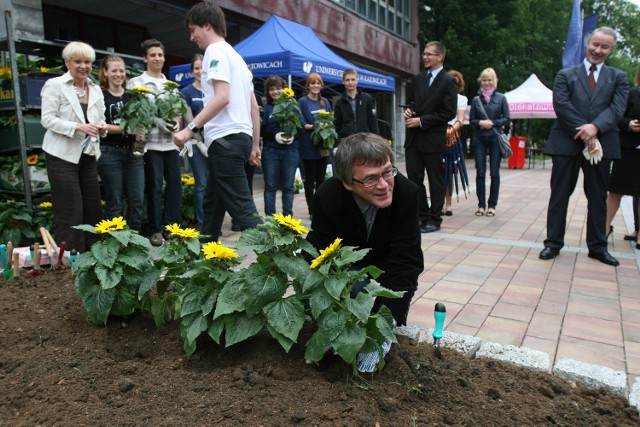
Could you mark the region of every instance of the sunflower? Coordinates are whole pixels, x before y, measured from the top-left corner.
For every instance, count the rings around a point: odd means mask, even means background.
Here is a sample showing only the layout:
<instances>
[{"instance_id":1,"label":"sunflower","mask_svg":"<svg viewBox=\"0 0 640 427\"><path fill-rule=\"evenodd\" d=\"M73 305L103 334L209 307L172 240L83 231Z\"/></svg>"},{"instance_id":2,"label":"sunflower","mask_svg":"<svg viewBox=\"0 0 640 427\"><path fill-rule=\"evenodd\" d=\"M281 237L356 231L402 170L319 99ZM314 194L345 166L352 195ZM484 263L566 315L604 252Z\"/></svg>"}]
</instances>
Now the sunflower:
<instances>
[{"instance_id":1,"label":"sunflower","mask_svg":"<svg viewBox=\"0 0 640 427\"><path fill-rule=\"evenodd\" d=\"M198 231L193 228L189 228L183 229L177 224L166 225L165 229L175 236L183 238L199 238L200 236Z\"/></svg>"},{"instance_id":2,"label":"sunflower","mask_svg":"<svg viewBox=\"0 0 640 427\"><path fill-rule=\"evenodd\" d=\"M153 92L149 89L143 86L135 86L134 85L133 90L140 92L150 93Z\"/></svg>"},{"instance_id":3,"label":"sunflower","mask_svg":"<svg viewBox=\"0 0 640 427\"><path fill-rule=\"evenodd\" d=\"M127 224L123 217L116 217L110 220L103 220L95 226L95 232L102 234L123 229Z\"/></svg>"},{"instance_id":4,"label":"sunflower","mask_svg":"<svg viewBox=\"0 0 640 427\"><path fill-rule=\"evenodd\" d=\"M165 87L167 90L176 89L180 87L181 86L177 83L173 81L169 80L168 79L165 83Z\"/></svg>"},{"instance_id":5,"label":"sunflower","mask_svg":"<svg viewBox=\"0 0 640 427\"><path fill-rule=\"evenodd\" d=\"M102 207L106 206L106 202L105 200L101 200L101 206L104 206Z\"/></svg>"},{"instance_id":6,"label":"sunflower","mask_svg":"<svg viewBox=\"0 0 640 427\"><path fill-rule=\"evenodd\" d=\"M33 154L29 156L28 156L26 161L28 166L29 165L32 166L37 164L39 159L38 154Z\"/></svg>"},{"instance_id":7,"label":"sunflower","mask_svg":"<svg viewBox=\"0 0 640 427\"><path fill-rule=\"evenodd\" d=\"M49 68L41 66L40 68L40 72L45 73L49 72Z\"/></svg>"},{"instance_id":8,"label":"sunflower","mask_svg":"<svg viewBox=\"0 0 640 427\"><path fill-rule=\"evenodd\" d=\"M233 259L238 258L238 254L234 249L228 248L222 245L221 242L210 242L202 246L202 251L205 255L205 259L216 259L229 260Z\"/></svg>"},{"instance_id":9,"label":"sunflower","mask_svg":"<svg viewBox=\"0 0 640 427\"><path fill-rule=\"evenodd\" d=\"M293 231L298 234L305 234L309 232L305 227L301 225L301 220L297 220L293 219L291 215L284 216L284 215L280 213L276 213L272 215L276 221L282 226L287 228Z\"/></svg>"},{"instance_id":10,"label":"sunflower","mask_svg":"<svg viewBox=\"0 0 640 427\"><path fill-rule=\"evenodd\" d=\"M319 110L319 115L322 116L327 116L331 115L331 113L327 111L323 110L321 110L320 112Z\"/></svg>"},{"instance_id":11,"label":"sunflower","mask_svg":"<svg viewBox=\"0 0 640 427\"><path fill-rule=\"evenodd\" d=\"M195 178L192 176L187 175L183 175L182 179L181 177L181 182L189 186L194 186L195 184Z\"/></svg>"},{"instance_id":12,"label":"sunflower","mask_svg":"<svg viewBox=\"0 0 640 427\"><path fill-rule=\"evenodd\" d=\"M294 91L292 89L288 88L284 88L283 91L284 94L289 97L294 97L295 95Z\"/></svg>"},{"instance_id":13,"label":"sunflower","mask_svg":"<svg viewBox=\"0 0 640 427\"><path fill-rule=\"evenodd\" d=\"M320 256L319 256L313 260L310 266L313 270L323 264L325 260L337 250L339 246L342 241L340 238L336 238L334 242L325 249L320 251Z\"/></svg>"},{"instance_id":14,"label":"sunflower","mask_svg":"<svg viewBox=\"0 0 640 427\"><path fill-rule=\"evenodd\" d=\"M52 208L52 203L50 202L41 202L39 205L40 208L44 209L48 209Z\"/></svg>"}]
</instances>

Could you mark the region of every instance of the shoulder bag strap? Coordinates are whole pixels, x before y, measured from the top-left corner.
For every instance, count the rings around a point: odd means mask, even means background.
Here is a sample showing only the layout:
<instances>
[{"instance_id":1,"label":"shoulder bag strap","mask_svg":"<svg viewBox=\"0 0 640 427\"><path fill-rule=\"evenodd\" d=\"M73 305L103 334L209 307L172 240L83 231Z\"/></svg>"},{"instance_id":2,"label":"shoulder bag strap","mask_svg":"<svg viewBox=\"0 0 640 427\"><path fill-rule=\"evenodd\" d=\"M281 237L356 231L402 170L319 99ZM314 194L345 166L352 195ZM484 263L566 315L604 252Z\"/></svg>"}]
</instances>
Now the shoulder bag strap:
<instances>
[{"instance_id":1,"label":"shoulder bag strap","mask_svg":"<svg viewBox=\"0 0 640 427\"><path fill-rule=\"evenodd\" d=\"M487 113L486 112L478 95L476 98L481 109L487 120L490 120ZM495 126L493 126L492 129L493 133L494 131L498 136L502 134L496 130Z\"/></svg>"}]
</instances>

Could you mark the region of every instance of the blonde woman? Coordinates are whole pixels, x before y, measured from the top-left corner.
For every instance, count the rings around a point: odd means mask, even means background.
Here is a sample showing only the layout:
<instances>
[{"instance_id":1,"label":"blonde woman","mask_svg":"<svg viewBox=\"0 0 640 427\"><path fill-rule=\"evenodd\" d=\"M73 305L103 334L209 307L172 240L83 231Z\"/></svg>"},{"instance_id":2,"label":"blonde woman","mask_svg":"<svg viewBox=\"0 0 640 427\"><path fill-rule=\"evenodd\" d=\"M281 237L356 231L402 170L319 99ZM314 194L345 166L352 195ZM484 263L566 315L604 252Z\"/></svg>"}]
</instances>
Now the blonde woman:
<instances>
[{"instance_id":1,"label":"blonde woman","mask_svg":"<svg viewBox=\"0 0 640 427\"><path fill-rule=\"evenodd\" d=\"M508 124L510 120L508 103L505 96L497 91L498 78L493 68L486 68L481 73L478 79L480 86L477 96L472 100L470 114L470 124L473 129L473 149L476 165L476 191L478 199L478 208L475 214L479 216L487 215L491 217L495 216L499 193L500 183L500 169L501 155L497 133L503 133L503 127ZM489 199L486 198L485 180L486 174L486 158L489 154L490 173L491 181Z\"/></svg>"}]
</instances>

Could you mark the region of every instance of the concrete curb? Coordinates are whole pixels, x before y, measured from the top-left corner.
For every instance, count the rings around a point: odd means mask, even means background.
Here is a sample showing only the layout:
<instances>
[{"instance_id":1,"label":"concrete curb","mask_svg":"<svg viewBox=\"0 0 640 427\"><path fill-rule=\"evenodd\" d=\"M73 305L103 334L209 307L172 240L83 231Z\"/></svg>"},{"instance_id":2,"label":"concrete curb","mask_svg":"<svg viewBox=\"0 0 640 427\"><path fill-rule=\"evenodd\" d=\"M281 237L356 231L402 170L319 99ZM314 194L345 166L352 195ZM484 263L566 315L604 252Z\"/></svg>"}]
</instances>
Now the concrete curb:
<instances>
[{"instance_id":1,"label":"concrete curb","mask_svg":"<svg viewBox=\"0 0 640 427\"><path fill-rule=\"evenodd\" d=\"M481 338L444 331L441 346L448 347L460 352L470 358L491 358L538 371L545 371L566 380L573 381L592 388L603 388L611 392L627 397L630 405L634 407L640 412L640 378L636 380L628 396L626 372L613 370L609 368L568 359L563 359L557 362L551 371L550 354L536 350L510 345L504 345L492 342L482 343ZM396 327L396 333L410 338L419 343L432 344L433 328L426 331L415 325Z\"/></svg>"}]
</instances>

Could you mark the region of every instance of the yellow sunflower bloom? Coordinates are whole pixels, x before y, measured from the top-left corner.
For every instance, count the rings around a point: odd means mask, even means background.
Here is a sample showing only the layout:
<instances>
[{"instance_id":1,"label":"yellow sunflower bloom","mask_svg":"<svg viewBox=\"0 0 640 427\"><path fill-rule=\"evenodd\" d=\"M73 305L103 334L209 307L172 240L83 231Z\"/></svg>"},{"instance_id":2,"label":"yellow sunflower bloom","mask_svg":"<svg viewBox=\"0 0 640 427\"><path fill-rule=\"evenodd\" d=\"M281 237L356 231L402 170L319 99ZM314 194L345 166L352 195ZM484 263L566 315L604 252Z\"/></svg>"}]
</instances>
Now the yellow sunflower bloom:
<instances>
[{"instance_id":1,"label":"yellow sunflower bloom","mask_svg":"<svg viewBox=\"0 0 640 427\"><path fill-rule=\"evenodd\" d=\"M239 257L236 251L230 248L228 248L222 245L221 242L211 242L202 246L202 251L205 255L205 259L216 259L229 260L234 259Z\"/></svg>"},{"instance_id":2,"label":"yellow sunflower bloom","mask_svg":"<svg viewBox=\"0 0 640 427\"><path fill-rule=\"evenodd\" d=\"M331 113L327 111L323 110L321 110L320 112L319 110L319 115L323 116L327 116L331 115Z\"/></svg>"},{"instance_id":3,"label":"yellow sunflower bloom","mask_svg":"<svg viewBox=\"0 0 640 427\"><path fill-rule=\"evenodd\" d=\"M297 220L293 219L291 215L284 216L284 215L280 213L275 213L277 214L273 214L274 219L282 226L288 228L298 234L304 234L308 233L308 229L301 225L301 220Z\"/></svg>"},{"instance_id":4,"label":"yellow sunflower bloom","mask_svg":"<svg viewBox=\"0 0 640 427\"><path fill-rule=\"evenodd\" d=\"M40 72L45 73L47 73L49 70L50 69L46 67L42 67L41 65L40 70Z\"/></svg>"},{"instance_id":5,"label":"yellow sunflower bloom","mask_svg":"<svg viewBox=\"0 0 640 427\"><path fill-rule=\"evenodd\" d=\"M50 202L43 202L39 204L39 207L43 209L48 209L52 208L52 203Z\"/></svg>"},{"instance_id":6,"label":"yellow sunflower bloom","mask_svg":"<svg viewBox=\"0 0 640 427\"><path fill-rule=\"evenodd\" d=\"M183 174L181 177L181 181L182 183L186 183L190 180L191 176L187 174Z\"/></svg>"},{"instance_id":7,"label":"yellow sunflower bloom","mask_svg":"<svg viewBox=\"0 0 640 427\"><path fill-rule=\"evenodd\" d=\"M105 200L101 200L101 206L104 206L102 207L106 206L106 201Z\"/></svg>"},{"instance_id":8,"label":"yellow sunflower bloom","mask_svg":"<svg viewBox=\"0 0 640 427\"><path fill-rule=\"evenodd\" d=\"M151 90L143 86L134 86L133 90L140 92L151 93Z\"/></svg>"},{"instance_id":9,"label":"yellow sunflower bloom","mask_svg":"<svg viewBox=\"0 0 640 427\"><path fill-rule=\"evenodd\" d=\"M28 166L29 165L31 166L37 164L39 159L38 154L33 154L29 156L28 156L26 161Z\"/></svg>"},{"instance_id":10,"label":"yellow sunflower bloom","mask_svg":"<svg viewBox=\"0 0 640 427\"><path fill-rule=\"evenodd\" d=\"M165 86L169 89L175 89L180 87L181 86L177 83L173 81L169 80L168 79L165 83Z\"/></svg>"},{"instance_id":11,"label":"yellow sunflower bloom","mask_svg":"<svg viewBox=\"0 0 640 427\"><path fill-rule=\"evenodd\" d=\"M12 75L12 72L10 67L0 67L0 76L1 76L7 79L11 79Z\"/></svg>"},{"instance_id":12,"label":"yellow sunflower bloom","mask_svg":"<svg viewBox=\"0 0 640 427\"><path fill-rule=\"evenodd\" d=\"M283 88L283 93L288 97L294 97L295 95L294 91L293 90L289 88L285 88L284 90Z\"/></svg>"},{"instance_id":13,"label":"yellow sunflower bloom","mask_svg":"<svg viewBox=\"0 0 640 427\"><path fill-rule=\"evenodd\" d=\"M165 228L168 231L174 236L182 238L199 238L200 236L198 231L193 228L189 228L183 229L177 224L166 225Z\"/></svg>"},{"instance_id":14,"label":"yellow sunflower bloom","mask_svg":"<svg viewBox=\"0 0 640 427\"><path fill-rule=\"evenodd\" d=\"M313 270L323 264L325 260L337 250L342 241L340 238L336 238L334 242L325 249L320 251L320 255L312 261L310 266Z\"/></svg>"},{"instance_id":15,"label":"yellow sunflower bloom","mask_svg":"<svg viewBox=\"0 0 640 427\"><path fill-rule=\"evenodd\" d=\"M182 231L182 230L178 224L174 223L175 224L166 225L165 228L168 231L173 235L180 235Z\"/></svg>"},{"instance_id":16,"label":"yellow sunflower bloom","mask_svg":"<svg viewBox=\"0 0 640 427\"><path fill-rule=\"evenodd\" d=\"M182 236L180 237L187 238L199 238L200 236L199 232L196 229L192 228L187 228L182 230Z\"/></svg>"},{"instance_id":17,"label":"yellow sunflower bloom","mask_svg":"<svg viewBox=\"0 0 640 427\"><path fill-rule=\"evenodd\" d=\"M123 229L127 224L123 217L117 217L110 220L103 220L95 226L95 232L102 234Z\"/></svg>"}]
</instances>

